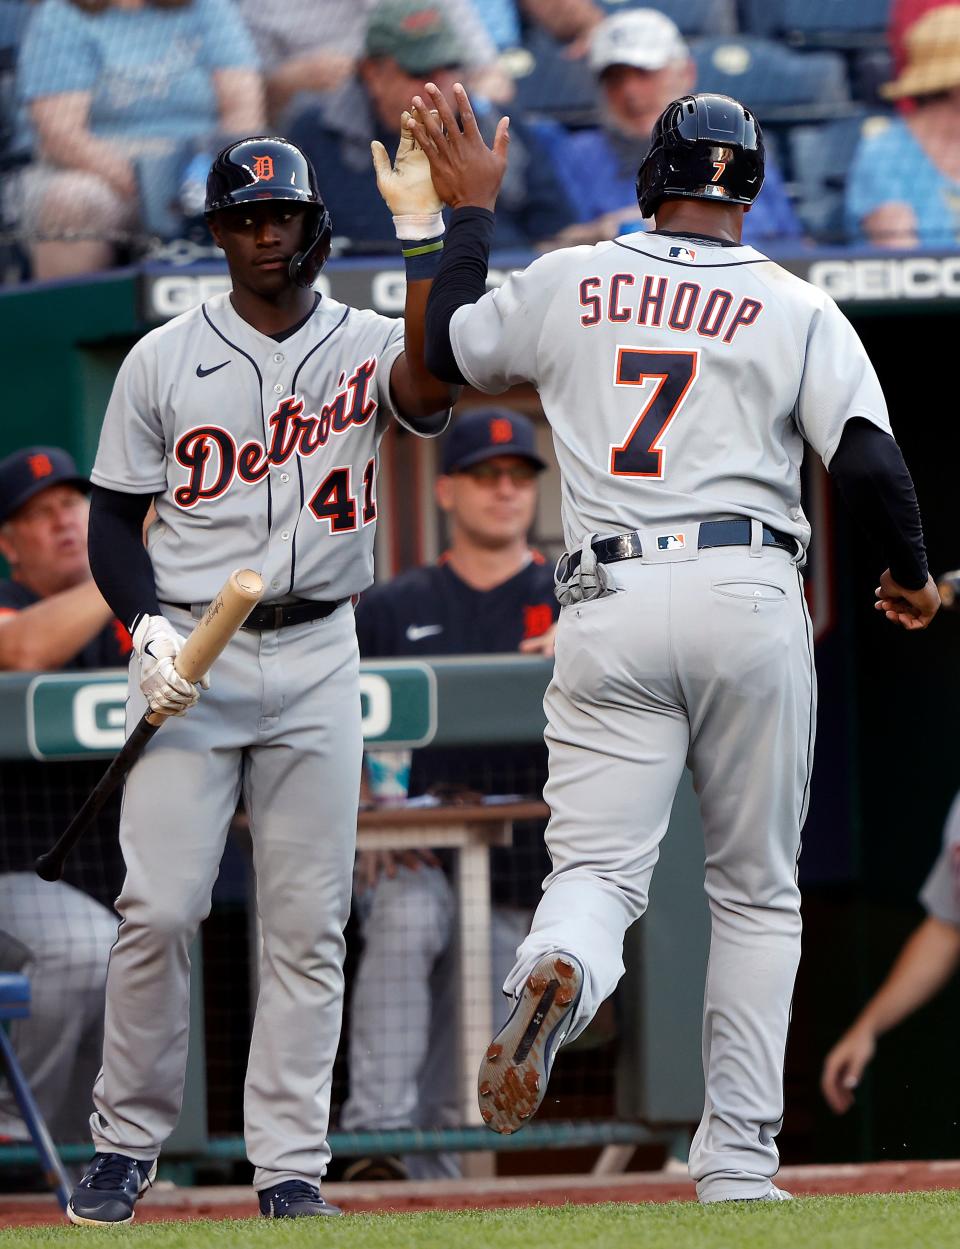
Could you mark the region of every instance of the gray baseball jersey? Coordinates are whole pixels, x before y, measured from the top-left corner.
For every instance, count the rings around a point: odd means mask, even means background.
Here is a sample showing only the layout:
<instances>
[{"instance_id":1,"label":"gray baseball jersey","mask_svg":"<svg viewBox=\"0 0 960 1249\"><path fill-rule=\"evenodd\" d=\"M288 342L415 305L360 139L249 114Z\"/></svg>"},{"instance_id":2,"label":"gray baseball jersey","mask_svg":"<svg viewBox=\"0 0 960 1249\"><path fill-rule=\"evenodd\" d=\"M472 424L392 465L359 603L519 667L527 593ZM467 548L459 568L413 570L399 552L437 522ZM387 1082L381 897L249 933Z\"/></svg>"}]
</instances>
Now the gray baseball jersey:
<instances>
[{"instance_id":1,"label":"gray baseball jersey","mask_svg":"<svg viewBox=\"0 0 960 1249\"><path fill-rule=\"evenodd\" d=\"M610 533L717 516L752 516L807 543L810 529L800 505L800 467L805 439L829 465L847 419L858 415L889 431L886 406L875 372L854 330L829 296L790 274L750 247L727 247L662 235L649 234L549 253L474 304L459 308L451 320L451 342L463 375L478 389L495 393L524 380L537 386L552 431L563 480L563 521L567 546L576 550L588 532Z\"/></svg>"},{"instance_id":2,"label":"gray baseball jersey","mask_svg":"<svg viewBox=\"0 0 960 1249\"><path fill-rule=\"evenodd\" d=\"M945 922L960 927L960 793L953 800L944 827L942 849L927 878L919 896L922 904L930 915Z\"/></svg>"},{"instance_id":3,"label":"gray baseball jersey","mask_svg":"<svg viewBox=\"0 0 960 1249\"><path fill-rule=\"evenodd\" d=\"M147 536L160 602L205 602L211 600L233 568L251 566L259 569L267 586L266 601L287 596L322 600L345 598L372 583L378 446L390 415L399 418L390 395L390 370L403 349L403 323L323 298L305 324L281 343L259 332L237 315L226 293L152 331L137 343L121 366L103 424L92 480L100 487L155 496L158 519Z\"/></svg>"},{"instance_id":4,"label":"gray baseball jersey","mask_svg":"<svg viewBox=\"0 0 960 1249\"><path fill-rule=\"evenodd\" d=\"M542 957L562 949L584 967L584 985L566 1035L576 1037L623 974L623 933L646 909L650 882L684 764L691 768L703 822L712 937L704 1003L705 1105L689 1158L701 1201L765 1197L779 1165L775 1139L783 1113L783 1061L801 931L796 866L808 799L815 720L815 682L811 631L798 569L810 532L800 504L800 469L805 441L829 464L847 421L857 415L888 431L886 407L875 373L854 331L831 299L751 249L690 237L649 234L548 254L451 318L450 339L462 373L474 386L492 393L524 380L536 386L552 430L562 477L563 521L568 549L584 551L589 536L639 531L639 556L606 562L601 580L578 600L568 581L557 633L555 673L545 699L549 760L547 841L554 864L531 929L505 988L519 994ZM745 522L706 530L710 521Z\"/></svg>"}]
</instances>

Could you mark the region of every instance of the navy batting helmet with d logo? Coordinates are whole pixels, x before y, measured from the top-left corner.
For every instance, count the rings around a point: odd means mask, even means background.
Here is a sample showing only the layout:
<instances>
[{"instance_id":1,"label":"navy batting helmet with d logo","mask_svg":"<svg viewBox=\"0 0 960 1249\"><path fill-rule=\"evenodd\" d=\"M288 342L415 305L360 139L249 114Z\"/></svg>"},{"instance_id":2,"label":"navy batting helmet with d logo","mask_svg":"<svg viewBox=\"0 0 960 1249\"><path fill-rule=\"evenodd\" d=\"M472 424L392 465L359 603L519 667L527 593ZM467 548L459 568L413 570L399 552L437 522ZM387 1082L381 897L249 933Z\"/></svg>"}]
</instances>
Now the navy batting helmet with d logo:
<instances>
[{"instance_id":1,"label":"navy batting helmet with d logo","mask_svg":"<svg viewBox=\"0 0 960 1249\"><path fill-rule=\"evenodd\" d=\"M299 148L280 137L260 136L245 139L227 146L216 156L207 179L204 215L264 200L285 200L309 205L308 224L303 248L290 262L290 277L300 286L311 287L329 256L332 236L332 221L320 195L313 165Z\"/></svg>"},{"instance_id":2,"label":"navy batting helmet with d logo","mask_svg":"<svg viewBox=\"0 0 960 1249\"><path fill-rule=\"evenodd\" d=\"M636 183L638 202L645 218L653 214L664 198L673 197L702 199L720 203L751 205L762 185L764 174L764 147L761 129L753 114L735 99L717 94L700 94L680 98L668 105L653 127L651 147L640 167Z\"/></svg>"}]
</instances>

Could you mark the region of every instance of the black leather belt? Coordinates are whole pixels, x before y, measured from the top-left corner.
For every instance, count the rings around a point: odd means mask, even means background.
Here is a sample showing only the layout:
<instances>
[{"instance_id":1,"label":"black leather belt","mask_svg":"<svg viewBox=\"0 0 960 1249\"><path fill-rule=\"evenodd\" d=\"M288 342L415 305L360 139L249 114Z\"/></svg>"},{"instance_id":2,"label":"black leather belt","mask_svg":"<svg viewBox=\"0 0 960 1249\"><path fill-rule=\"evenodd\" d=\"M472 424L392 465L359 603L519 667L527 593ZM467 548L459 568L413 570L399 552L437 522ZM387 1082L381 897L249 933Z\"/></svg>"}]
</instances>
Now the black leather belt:
<instances>
[{"instance_id":1,"label":"black leather belt","mask_svg":"<svg viewBox=\"0 0 960 1249\"><path fill-rule=\"evenodd\" d=\"M260 631L287 627L325 618L329 615L346 600L342 599L335 601L320 601L304 600L282 604L261 604L254 608L241 628L251 631ZM192 604L172 603L168 605L190 612Z\"/></svg>"},{"instance_id":2,"label":"black leather belt","mask_svg":"<svg viewBox=\"0 0 960 1249\"><path fill-rule=\"evenodd\" d=\"M749 546L751 542L751 521L747 519L704 521L699 526L698 549L728 546ZM605 564L642 556L643 552L639 533L632 531L627 533L592 541L592 547L598 561ZM794 538L764 526L762 530L762 545L776 547L794 554L798 552L798 542ZM580 551L570 554L567 568L568 576L577 570L580 562ZM675 534L665 533L657 539L663 549L669 549L675 544L670 540L676 538Z\"/></svg>"}]
</instances>

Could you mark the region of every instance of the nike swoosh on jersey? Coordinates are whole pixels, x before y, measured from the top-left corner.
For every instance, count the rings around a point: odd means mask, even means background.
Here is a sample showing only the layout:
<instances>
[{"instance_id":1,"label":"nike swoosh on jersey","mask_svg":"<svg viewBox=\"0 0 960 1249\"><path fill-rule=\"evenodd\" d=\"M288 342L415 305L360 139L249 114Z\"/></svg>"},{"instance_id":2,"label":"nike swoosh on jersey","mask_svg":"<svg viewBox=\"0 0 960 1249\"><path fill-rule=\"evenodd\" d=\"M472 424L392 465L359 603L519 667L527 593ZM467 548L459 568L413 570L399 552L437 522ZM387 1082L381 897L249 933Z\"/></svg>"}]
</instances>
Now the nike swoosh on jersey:
<instances>
[{"instance_id":1,"label":"nike swoosh on jersey","mask_svg":"<svg viewBox=\"0 0 960 1249\"><path fill-rule=\"evenodd\" d=\"M443 631L443 626L439 624L431 625L409 625L406 630L406 637L410 642L415 642L440 633Z\"/></svg>"},{"instance_id":2,"label":"nike swoosh on jersey","mask_svg":"<svg viewBox=\"0 0 960 1249\"><path fill-rule=\"evenodd\" d=\"M232 361L229 360L210 368L204 369L199 363L196 370L196 376L199 378L204 378L216 372L224 367Z\"/></svg>"}]
</instances>

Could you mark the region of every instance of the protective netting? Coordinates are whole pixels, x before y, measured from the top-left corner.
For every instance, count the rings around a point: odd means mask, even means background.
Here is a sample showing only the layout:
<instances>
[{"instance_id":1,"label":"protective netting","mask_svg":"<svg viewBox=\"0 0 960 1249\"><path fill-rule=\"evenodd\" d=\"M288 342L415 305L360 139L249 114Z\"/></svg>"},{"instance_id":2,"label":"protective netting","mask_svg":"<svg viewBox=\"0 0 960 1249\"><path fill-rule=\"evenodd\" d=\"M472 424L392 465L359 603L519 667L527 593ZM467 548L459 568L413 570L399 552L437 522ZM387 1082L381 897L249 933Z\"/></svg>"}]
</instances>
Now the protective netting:
<instances>
[{"instance_id":1,"label":"protective netting","mask_svg":"<svg viewBox=\"0 0 960 1249\"><path fill-rule=\"evenodd\" d=\"M458 914L458 898L475 886L453 850L437 850L435 859L358 860L357 887L347 937L347 987L344 1026L334 1074L331 1126L335 1134L457 1129L478 1121L465 1104L478 1056L462 1028L463 1016L481 995L497 1027L509 1010L499 988L527 928L547 866L541 821L516 823L511 845L494 847L482 873L489 871L491 980L461 975L461 944L475 939ZM123 867L116 834L120 798L116 796L70 857L62 882L42 882L33 872L34 858L54 841L104 770L103 760L78 763L5 762L0 769L0 970L25 973L31 981L31 1015L11 1023L11 1041L54 1139L75 1162L88 1151L92 1085L101 1062L105 972L118 923L112 904L122 885ZM228 1156L242 1158L243 1090L259 950L249 828L241 811L235 821L214 891L212 909L194 949L195 992L190 1048L200 1068L188 1077L183 1126L174 1152L203 1159L208 1140L235 1143ZM545 776L544 748L521 744L514 747L422 751L414 786L434 789L446 802L482 793L539 797ZM617 1008L609 1003L582 1039L561 1054L540 1122L609 1119L616 1115ZM8 1147L28 1144L28 1134L8 1088L0 1084L0 1187L16 1190L41 1183L38 1170ZM437 1150L402 1158L406 1173L423 1178L456 1174L460 1164L454 1152ZM356 1150L338 1160L338 1170L356 1161Z\"/></svg>"},{"instance_id":2,"label":"protective netting","mask_svg":"<svg viewBox=\"0 0 960 1249\"><path fill-rule=\"evenodd\" d=\"M661 0L646 8L615 0L111 0L0 0L0 169L2 173L2 267L7 280L88 272L150 254L181 259L212 254L202 215L204 177L212 156L225 141L242 134L278 133L298 141L314 159L341 250L394 253L393 229L375 187L368 153L372 137L395 143L399 112L427 78L447 87L460 76L473 91L485 133L506 110L514 121L511 166L500 200L499 245L526 248L595 240L642 227L632 186L655 117L669 100L692 89L734 94L756 112L767 134L768 180L747 222L747 240L765 248L846 242L909 247L954 247L960 225L957 89L960 84L960 5L931 0Z\"/></svg>"}]
</instances>

